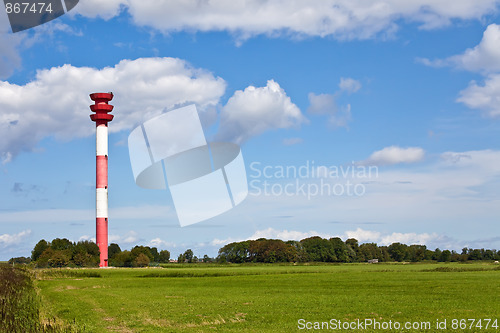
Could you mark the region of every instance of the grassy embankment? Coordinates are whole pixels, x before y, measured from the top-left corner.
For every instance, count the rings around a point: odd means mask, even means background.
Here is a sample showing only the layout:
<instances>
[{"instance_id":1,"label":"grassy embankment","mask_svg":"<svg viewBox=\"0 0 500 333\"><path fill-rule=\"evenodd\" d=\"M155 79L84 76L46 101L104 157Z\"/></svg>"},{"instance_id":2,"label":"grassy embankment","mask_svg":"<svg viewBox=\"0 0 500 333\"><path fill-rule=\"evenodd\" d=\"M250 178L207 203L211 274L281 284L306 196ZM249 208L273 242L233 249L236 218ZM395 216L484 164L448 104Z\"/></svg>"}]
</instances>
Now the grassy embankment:
<instances>
[{"instance_id":1,"label":"grassy embankment","mask_svg":"<svg viewBox=\"0 0 500 333\"><path fill-rule=\"evenodd\" d=\"M81 331L75 325L65 324L55 318L50 319L40 314L41 304L40 299L34 287L33 280L33 273L29 270L23 267L14 267L4 264L0 264L0 332L16 333L17 332L30 333L49 332L53 333L64 332L77 332Z\"/></svg>"}]
</instances>

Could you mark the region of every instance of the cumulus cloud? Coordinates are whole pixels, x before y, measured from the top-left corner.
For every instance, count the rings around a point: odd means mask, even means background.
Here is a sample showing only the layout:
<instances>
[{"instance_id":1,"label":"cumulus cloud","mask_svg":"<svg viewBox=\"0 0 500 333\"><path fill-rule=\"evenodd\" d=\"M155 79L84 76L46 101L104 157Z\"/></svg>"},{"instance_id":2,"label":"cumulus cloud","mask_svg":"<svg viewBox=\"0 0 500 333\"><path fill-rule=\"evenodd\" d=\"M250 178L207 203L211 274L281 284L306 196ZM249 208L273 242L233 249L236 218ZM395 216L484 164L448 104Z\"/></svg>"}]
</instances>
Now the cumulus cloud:
<instances>
[{"instance_id":1,"label":"cumulus cloud","mask_svg":"<svg viewBox=\"0 0 500 333\"><path fill-rule=\"evenodd\" d=\"M308 113L316 115L329 115L327 124L330 128L347 127L349 122L351 121L351 106L350 104L339 106L336 100L344 94L351 94L356 92L361 89L362 85L359 81L352 78L345 78L341 77L339 85L339 90L332 94L316 94L311 92L308 96L309 102L309 106L307 110Z\"/></svg>"},{"instance_id":2,"label":"cumulus cloud","mask_svg":"<svg viewBox=\"0 0 500 333\"><path fill-rule=\"evenodd\" d=\"M445 59L439 59L433 60L425 59L417 59L424 64L436 67L451 66L470 71L486 73L500 71L500 25L494 24L490 24L485 31L482 39L478 45L472 48L467 49L463 54L451 56Z\"/></svg>"},{"instance_id":3,"label":"cumulus cloud","mask_svg":"<svg viewBox=\"0 0 500 333\"><path fill-rule=\"evenodd\" d=\"M290 98L277 82L270 79L265 87L258 87L250 86L243 90L236 91L221 111L220 120L220 128L217 139L231 141L237 143L241 143L247 140L251 137L272 129L296 127L305 122L306 118L302 114L299 108L292 102Z\"/></svg>"},{"instance_id":4,"label":"cumulus cloud","mask_svg":"<svg viewBox=\"0 0 500 333\"><path fill-rule=\"evenodd\" d=\"M128 0L108 0L104 1L100 0L80 0L78 6L76 6L74 10L70 11L70 15L74 15L77 13L84 16L89 17L99 17L106 20L110 19L120 14L124 7L128 5Z\"/></svg>"},{"instance_id":5,"label":"cumulus cloud","mask_svg":"<svg viewBox=\"0 0 500 333\"><path fill-rule=\"evenodd\" d=\"M256 240L260 238L273 239L280 239L285 241L290 240L299 240L310 237L315 236L320 236L325 238L329 238L333 236L325 234L321 234L315 231L305 231L287 230L280 230L269 227L269 228L260 230L256 230L253 234L246 238L230 238L222 239L214 238L210 243L211 246L216 246L220 247L233 242L238 242L248 240Z\"/></svg>"},{"instance_id":6,"label":"cumulus cloud","mask_svg":"<svg viewBox=\"0 0 500 333\"><path fill-rule=\"evenodd\" d=\"M110 234L108 239L109 243L118 243L130 245L128 244L134 244L134 245L143 240L139 238L138 232L132 230L123 235Z\"/></svg>"},{"instance_id":7,"label":"cumulus cloud","mask_svg":"<svg viewBox=\"0 0 500 333\"><path fill-rule=\"evenodd\" d=\"M11 158L20 152L32 150L40 140L48 136L53 136L59 139L69 139L90 135L93 131L89 118L89 105L93 102L87 97L90 92L108 91L113 88L116 98L112 102L115 107L115 112L119 114L110 126L110 131L115 132L131 128L144 120L160 114L164 109L189 103L196 103L201 110L214 108L225 91L225 81L204 70L192 67L183 60L174 58L141 58L136 60L123 60L113 67L108 67L101 69L68 65L38 71L34 80L24 85L18 85L0 80L0 129L5 139L0 142L0 153L5 160Z\"/></svg>"},{"instance_id":8,"label":"cumulus cloud","mask_svg":"<svg viewBox=\"0 0 500 333\"><path fill-rule=\"evenodd\" d=\"M258 230L251 236L247 239L254 240L261 238L273 239L290 240L299 240L310 237L321 235L315 231L308 231L306 232L290 230L279 230L271 228L268 228L263 230ZM328 236L322 235L325 237L329 238Z\"/></svg>"},{"instance_id":9,"label":"cumulus cloud","mask_svg":"<svg viewBox=\"0 0 500 333\"><path fill-rule=\"evenodd\" d=\"M166 241L161 239L161 238L158 237L153 239L147 244L152 247L156 247L161 249L168 248L176 248L177 246L177 244L175 243Z\"/></svg>"},{"instance_id":10,"label":"cumulus cloud","mask_svg":"<svg viewBox=\"0 0 500 333\"><path fill-rule=\"evenodd\" d=\"M89 105L93 102L87 97L90 92L107 91L112 88L116 98L111 102L115 107L116 117L110 125L110 132L116 132L132 128L146 120L158 115L168 109L192 103L197 104L202 120L212 121L216 114L216 109L226 88L226 84L224 80L203 69L192 68L185 60L173 58L140 58L135 60L123 60L113 67L108 67L101 69L68 65L38 71L34 80L24 85L12 84L6 81L0 81L0 129L6 139L0 142L0 157L5 164L22 151L32 151L39 141L49 136L64 140L87 136L95 133L89 121ZM266 131L277 128L291 128L307 121L299 109L277 82L270 80L265 87L248 86L244 91L237 91L221 109L219 138L240 143Z\"/></svg>"},{"instance_id":11,"label":"cumulus cloud","mask_svg":"<svg viewBox=\"0 0 500 333\"><path fill-rule=\"evenodd\" d=\"M25 230L15 234L4 234L0 235L0 248L6 248L8 247L17 245L24 241L25 239L31 235L31 230Z\"/></svg>"},{"instance_id":12,"label":"cumulus cloud","mask_svg":"<svg viewBox=\"0 0 500 333\"><path fill-rule=\"evenodd\" d=\"M353 93L354 93L361 89L362 85L359 81L352 78L343 78L343 76L340 80L339 87L342 92Z\"/></svg>"},{"instance_id":13,"label":"cumulus cloud","mask_svg":"<svg viewBox=\"0 0 500 333\"><path fill-rule=\"evenodd\" d=\"M367 160L360 162L360 164L367 165L391 165L403 163L415 163L421 161L425 155L425 151L421 148L417 147L413 147L403 148L396 146L390 146L374 152Z\"/></svg>"},{"instance_id":14,"label":"cumulus cloud","mask_svg":"<svg viewBox=\"0 0 500 333\"><path fill-rule=\"evenodd\" d=\"M380 245L386 246L396 242L403 243L408 245L415 244L424 245L433 244L445 238L435 233L420 233L422 234L414 233L402 233L394 232L389 234L385 234L376 231L364 230L360 228L355 229L357 230L346 231L345 234L347 238L353 238L357 239L361 243L366 243L371 242L376 243Z\"/></svg>"},{"instance_id":15,"label":"cumulus cloud","mask_svg":"<svg viewBox=\"0 0 500 333\"><path fill-rule=\"evenodd\" d=\"M335 96L332 94L319 94L317 95L311 92L308 95L309 102L310 104L307 110L308 113L317 115L332 114L336 113L338 109L335 100Z\"/></svg>"},{"instance_id":16,"label":"cumulus cloud","mask_svg":"<svg viewBox=\"0 0 500 333\"><path fill-rule=\"evenodd\" d=\"M345 241L350 238L355 238L361 243L376 243L379 245L386 246L396 242L404 243L408 245L415 244L427 245L431 244L433 245L444 242L449 240L449 238L435 233L418 233L410 232L406 233L396 232L391 233L368 230L357 228L354 230L346 230L343 234L339 235L330 234L317 232L312 230L308 231L288 230L287 229L281 230L277 229L269 228L255 231L252 235L244 239L228 239L222 240L216 239L212 241L212 245L217 246L225 245L232 242L236 242L246 240L255 240L260 238L273 239L280 239L284 241L295 240L299 241L306 238L317 236L327 239L337 237L339 237Z\"/></svg>"},{"instance_id":17,"label":"cumulus cloud","mask_svg":"<svg viewBox=\"0 0 500 333\"><path fill-rule=\"evenodd\" d=\"M481 110L486 117L496 118L500 117L500 74L490 74L485 80L483 85L479 84L475 81L471 81L468 87L460 92L460 95L457 101L463 103L470 108Z\"/></svg>"},{"instance_id":18,"label":"cumulus cloud","mask_svg":"<svg viewBox=\"0 0 500 333\"><path fill-rule=\"evenodd\" d=\"M175 1L135 0L112 0L108 1L90 0L81 0L80 5L75 8L81 15L92 17L98 16L109 18L120 13L125 7L133 22L140 26L147 26L167 33L180 30L197 31L228 31L243 39L261 34L303 36L333 36L340 39L366 39L381 35L393 34L398 28L397 22L403 20L417 23L425 30L449 25L454 20L478 19L497 10L499 0L484 0L479 2L472 0L419 0L411 1L389 0L362 1L342 0L317 0L284 2L280 0L259 1L229 0L202 1L194 0Z\"/></svg>"},{"instance_id":19,"label":"cumulus cloud","mask_svg":"<svg viewBox=\"0 0 500 333\"><path fill-rule=\"evenodd\" d=\"M477 109L482 111L484 116L494 118L500 116L500 25L494 24L490 24L486 29L480 42L477 46L467 49L464 53L443 59L430 60L423 58L417 60L422 63L429 66L439 67L450 66L474 72L478 72L483 74L485 78L483 83L478 83L475 81L471 81L468 87L461 91L457 100L472 109Z\"/></svg>"},{"instance_id":20,"label":"cumulus cloud","mask_svg":"<svg viewBox=\"0 0 500 333\"><path fill-rule=\"evenodd\" d=\"M96 238L88 235L83 235L79 237L78 241L90 241L96 243Z\"/></svg>"}]
</instances>

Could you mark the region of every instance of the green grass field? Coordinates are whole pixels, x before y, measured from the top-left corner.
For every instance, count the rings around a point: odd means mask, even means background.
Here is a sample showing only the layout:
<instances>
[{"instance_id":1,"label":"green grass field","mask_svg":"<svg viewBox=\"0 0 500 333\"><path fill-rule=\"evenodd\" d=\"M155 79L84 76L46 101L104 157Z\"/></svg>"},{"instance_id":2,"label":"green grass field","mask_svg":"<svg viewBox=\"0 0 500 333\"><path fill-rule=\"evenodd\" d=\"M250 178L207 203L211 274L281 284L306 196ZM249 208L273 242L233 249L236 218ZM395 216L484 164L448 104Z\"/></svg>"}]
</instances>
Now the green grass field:
<instances>
[{"instance_id":1,"label":"green grass field","mask_svg":"<svg viewBox=\"0 0 500 333\"><path fill-rule=\"evenodd\" d=\"M452 331L452 319L482 319L483 328L460 329L456 332L500 332L492 327L484 329L485 319L497 319L500 326L500 271L498 264L489 263L449 264L372 264L314 265L245 265L211 266L170 265L163 268L135 269L67 269L38 271L36 284L42 298L42 313L47 318L55 317L68 323L75 322L89 332L262 332L298 332L299 320L303 318L307 322L326 322L332 319L351 322L357 319L374 319L380 322L431 322L431 330L392 330L408 332L426 331L435 333L436 320L447 320L447 331ZM378 332L391 330L366 329L362 332Z\"/></svg>"}]
</instances>

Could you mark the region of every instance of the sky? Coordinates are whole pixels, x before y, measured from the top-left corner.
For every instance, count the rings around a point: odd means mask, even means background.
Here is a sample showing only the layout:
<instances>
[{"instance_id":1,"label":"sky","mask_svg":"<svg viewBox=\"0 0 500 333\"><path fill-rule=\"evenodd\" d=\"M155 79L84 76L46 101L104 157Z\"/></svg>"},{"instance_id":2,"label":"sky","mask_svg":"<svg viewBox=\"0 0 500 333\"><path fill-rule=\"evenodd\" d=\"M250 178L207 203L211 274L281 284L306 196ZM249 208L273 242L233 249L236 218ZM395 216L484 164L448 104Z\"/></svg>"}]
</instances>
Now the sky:
<instances>
[{"instance_id":1,"label":"sky","mask_svg":"<svg viewBox=\"0 0 500 333\"><path fill-rule=\"evenodd\" d=\"M299 240L311 236L351 238L383 245L399 242L460 251L464 247L500 249L500 0L381 0L235 1L81 0L73 10L58 19L22 32L12 33L6 13L0 12L0 260L29 255L39 239L95 240L95 126L89 118L90 93L113 91L114 119L109 125L109 241L127 250L138 244L169 250L174 258L190 247L196 256L216 256L219 248L230 242L263 237ZM169 190L148 190L135 185L127 145L129 132L144 122L166 112L195 103L208 141L234 142L241 146L250 193L242 203L219 216L181 228Z\"/></svg>"}]
</instances>

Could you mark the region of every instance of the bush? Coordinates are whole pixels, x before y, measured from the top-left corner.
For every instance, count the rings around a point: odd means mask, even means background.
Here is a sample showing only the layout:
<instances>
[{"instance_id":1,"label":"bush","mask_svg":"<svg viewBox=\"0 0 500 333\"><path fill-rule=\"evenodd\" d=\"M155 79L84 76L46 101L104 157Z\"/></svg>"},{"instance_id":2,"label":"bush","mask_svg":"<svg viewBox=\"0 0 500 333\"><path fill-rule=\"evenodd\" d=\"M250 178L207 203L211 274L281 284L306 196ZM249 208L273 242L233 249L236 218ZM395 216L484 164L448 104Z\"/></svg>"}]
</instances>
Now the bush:
<instances>
[{"instance_id":1,"label":"bush","mask_svg":"<svg viewBox=\"0 0 500 333\"><path fill-rule=\"evenodd\" d=\"M149 257L143 253L140 253L134 260L134 267L145 267L149 265L150 261Z\"/></svg>"}]
</instances>

